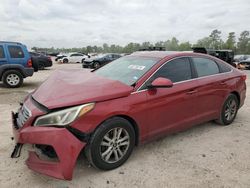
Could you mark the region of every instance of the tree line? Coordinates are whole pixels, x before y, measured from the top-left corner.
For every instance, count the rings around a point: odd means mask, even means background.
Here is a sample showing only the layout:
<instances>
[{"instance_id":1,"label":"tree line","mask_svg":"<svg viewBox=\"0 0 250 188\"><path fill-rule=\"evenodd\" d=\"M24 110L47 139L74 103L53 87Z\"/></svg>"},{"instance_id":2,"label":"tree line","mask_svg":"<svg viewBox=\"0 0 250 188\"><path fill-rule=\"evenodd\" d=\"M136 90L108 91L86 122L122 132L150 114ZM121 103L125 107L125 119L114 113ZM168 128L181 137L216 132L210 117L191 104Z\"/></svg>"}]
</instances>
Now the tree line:
<instances>
[{"instance_id":1,"label":"tree line","mask_svg":"<svg viewBox=\"0 0 250 188\"><path fill-rule=\"evenodd\" d=\"M159 41L155 43L147 42L139 43L135 43L131 42L124 46L114 44L108 45L110 44L105 43L101 46L89 46L78 48L55 48L53 47L49 48L45 48L33 47L32 50L45 52L49 53L62 52L67 53L71 52L94 53L131 53L140 49L143 49L155 46L159 47L163 47L167 50L172 51L188 51L192 50L192 47L202 47L219 50L222 49L229 49L234 50L235 54L250 54L250 31L245 31L241 32L237 40L236 38L236 34L233 32L228 33L227 39L224 42L221 37L221 31L214 29L209 36L199 39L196 43L192 44L189 41L185 42L181 42L175 37L166 41Z\"/></svg>"}]
</instances>

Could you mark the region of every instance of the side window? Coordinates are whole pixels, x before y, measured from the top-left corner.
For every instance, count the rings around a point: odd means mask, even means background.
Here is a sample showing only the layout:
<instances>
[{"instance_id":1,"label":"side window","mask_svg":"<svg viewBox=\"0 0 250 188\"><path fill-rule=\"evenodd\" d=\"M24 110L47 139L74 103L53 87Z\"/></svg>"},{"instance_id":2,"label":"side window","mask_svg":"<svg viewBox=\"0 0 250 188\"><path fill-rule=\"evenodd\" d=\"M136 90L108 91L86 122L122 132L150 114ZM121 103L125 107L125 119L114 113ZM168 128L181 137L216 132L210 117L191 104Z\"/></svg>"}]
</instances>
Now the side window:
<instances>
[{"instance_id":1,"label":"side window","mask_svg":"<svg viewBox=\"0 0 250 188\"><path fill-rule=\"evenodd\" d=\"M232 70L230 66L230 65L223 63L218 62L218 64L222 73L229 72Z\"/></svg>"},{"instance_id":2,"label":"side window","mask_svg":"<svg viewBox=\"0 0 250 188\"><path fill-rule=\"evenodd\" d=\"M0 46L0 58L5 58L5 54L4 51L3 46Z\"/></svg>"},{"instance_id":3,"label":"side window","mask_svg":"<svg viewBox=\"0 0 250 188\"><path fill-rule=\"evenodd\" d=\"M8 50L11 58L24 58L24 54L22 48L19 46L8 46Z\"/></svg>"},{"instance_id":4,"label":"side window","mask_svg":"<svg viewBox=\"0 0 250 188\"><path fill-rule=\"evenodd\" d=\"M160 77L164 77L170 79L173 83L183 81L188 80L192 78L192 74L190 62L189 62L188 58L178 58L166 63L166 64L161 67L152 77L150 80L152 81L157 78Z\"/></svg>"},{"instance_id":5,"label":"side window","mask_svg":"<svg viewBox=\"0 0 250 188\"><path fill-rule=\"evenodd\" d=\"M216 74L220 73L219 72L219 68L217 64L217 63L212 60L204 58L192 58L197 71L198 77L206 76Z\"/></svg>"},{"instance_id":6,"label":"side window","mask_svg":"<svg viewBox=\"0 0 250 188\"><path fill-rule=\"evenodd\" d=\"M8 50L11 58L24 58L24 54L22 48L19 46L8 46Z\"/></svg>"}]
</instances>

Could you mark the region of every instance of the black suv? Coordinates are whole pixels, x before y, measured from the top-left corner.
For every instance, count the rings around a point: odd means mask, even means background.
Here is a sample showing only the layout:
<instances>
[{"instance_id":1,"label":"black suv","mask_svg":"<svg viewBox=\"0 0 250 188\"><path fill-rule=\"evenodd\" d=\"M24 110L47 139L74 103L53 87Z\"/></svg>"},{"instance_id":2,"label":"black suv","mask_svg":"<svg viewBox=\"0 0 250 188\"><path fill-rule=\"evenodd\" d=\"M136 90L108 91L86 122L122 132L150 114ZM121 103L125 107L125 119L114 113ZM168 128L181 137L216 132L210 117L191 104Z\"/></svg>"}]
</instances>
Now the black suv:
<instances>
[{"instance_id":1,"label":"black suv","mask_svg":"<svg viewBox=\"0 0 250 188\"><path fill-rule=\"evenodd\" d=\"M237 66L235 65L237 64L233 63L234 59L234 51L232 50L219 50L207 49L203 47L196 47L192 48L193 50L193 52L200 53L208 54L216 57L226 62L235 67Z\"/></svg>"}]
</instances>

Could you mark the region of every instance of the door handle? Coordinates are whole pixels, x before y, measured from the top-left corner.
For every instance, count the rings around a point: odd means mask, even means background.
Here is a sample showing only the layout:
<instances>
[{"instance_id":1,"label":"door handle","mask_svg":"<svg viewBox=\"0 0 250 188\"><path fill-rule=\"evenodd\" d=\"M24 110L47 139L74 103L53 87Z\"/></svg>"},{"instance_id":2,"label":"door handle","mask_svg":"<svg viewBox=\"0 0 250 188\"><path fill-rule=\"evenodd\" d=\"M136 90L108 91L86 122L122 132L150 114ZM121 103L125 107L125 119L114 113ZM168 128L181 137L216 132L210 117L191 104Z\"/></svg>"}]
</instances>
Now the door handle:
<instances>
[{"instance_id":1,"label":"door handle","mask_svg":"<svg viewBox=\"0 0 250 188\"><path fill-rule=\"evenodd\" d=\"M223 81L219 83L221 84L219 85L225 85L227 84Z\"/></svg>"},{"instance_id":2,"label":"door handle","mask_svg":"<svg viewBox=\"0 0 250 188\"><path fill-rule=\"evenodd\" d=\"M198 90L191 90L186 93L186 94L190 95L198 92L196 91Z\"/></svg>"}]
</instances>

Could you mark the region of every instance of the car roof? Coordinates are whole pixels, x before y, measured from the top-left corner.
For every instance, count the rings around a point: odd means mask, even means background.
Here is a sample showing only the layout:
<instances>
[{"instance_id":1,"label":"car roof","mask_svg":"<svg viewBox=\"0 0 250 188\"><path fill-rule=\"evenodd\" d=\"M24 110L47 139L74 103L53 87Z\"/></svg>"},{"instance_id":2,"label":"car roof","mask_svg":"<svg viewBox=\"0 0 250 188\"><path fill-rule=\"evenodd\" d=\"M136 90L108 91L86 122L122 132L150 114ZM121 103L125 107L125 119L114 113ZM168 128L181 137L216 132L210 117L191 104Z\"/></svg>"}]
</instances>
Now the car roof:
<instances>
[{"instance_id":1,"label":"car roof","mask_svg":"<svg viewBox=\"0 0 250 188\"><path fill-rule=\"evenodd\" d=\"M0 43L4 43L7 44L5 43L10 44L22 45L22 43L18 42L4 41L0 41Z\"/></svg>"},{"instance_id":2,"label":"car roof","mask_svg":"<svg viewBox=\"0 0 250 188\"><path fill-rule=\"evenodd\" d=\"M189 52L181 51L137 51L133 53L129 56L134 56L149 57L162 59L168 56L179 55L193 55L198 53L191 52L187 51ZM201 55L200 52L199 55Z\"/></svg>"}]
</instances>

